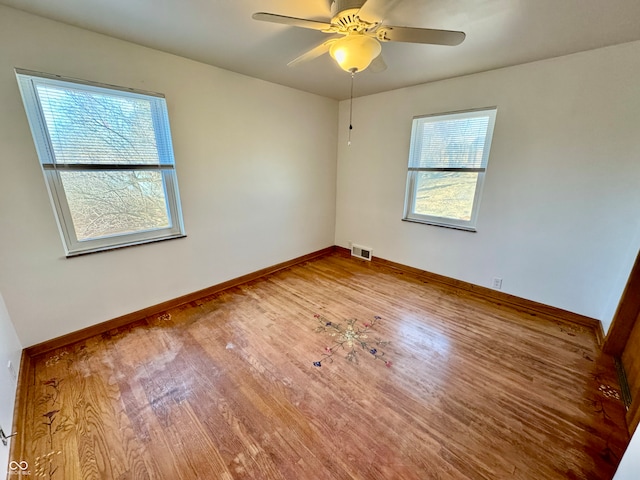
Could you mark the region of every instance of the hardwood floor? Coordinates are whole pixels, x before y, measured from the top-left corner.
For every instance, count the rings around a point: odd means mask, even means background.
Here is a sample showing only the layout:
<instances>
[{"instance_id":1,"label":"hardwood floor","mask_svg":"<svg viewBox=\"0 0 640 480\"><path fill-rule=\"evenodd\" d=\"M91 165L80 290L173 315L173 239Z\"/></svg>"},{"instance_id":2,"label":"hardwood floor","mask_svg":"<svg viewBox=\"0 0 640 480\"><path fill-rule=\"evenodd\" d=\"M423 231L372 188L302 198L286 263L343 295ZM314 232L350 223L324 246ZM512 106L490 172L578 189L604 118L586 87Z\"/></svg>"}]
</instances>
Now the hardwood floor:
<instances>
[{"instance_id":1,"label":"hardwood floor","mask_svg":"<svg viewBox=\"0 0 640 480\"><path fill-rule=\"evenodd\" d=\"M430 283L387 266L352 260L336 252L127 326L33 358L22 441L11 460L28 462L33 477L56 479L468 479L611 479L628 441L622 404L612 359L599 351L593 331L586 327L526 313L438 283Z\"/></svg>"}]
</instances>

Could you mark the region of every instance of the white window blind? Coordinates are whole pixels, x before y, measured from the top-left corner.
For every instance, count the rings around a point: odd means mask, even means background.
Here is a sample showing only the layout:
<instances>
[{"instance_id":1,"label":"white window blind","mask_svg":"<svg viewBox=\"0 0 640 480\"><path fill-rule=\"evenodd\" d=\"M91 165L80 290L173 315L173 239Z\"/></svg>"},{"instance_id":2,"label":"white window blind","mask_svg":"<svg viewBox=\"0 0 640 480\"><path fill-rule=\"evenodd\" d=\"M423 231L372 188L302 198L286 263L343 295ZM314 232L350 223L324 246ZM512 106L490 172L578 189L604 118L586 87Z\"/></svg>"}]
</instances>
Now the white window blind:
<instances>
[{"instance_id":1,"label":"white window blind","mask_svg":"<svg viewBox=\"0 0 640 480\"><path fill-rule=\"evenodd\" d=\"M162 102L162 99L152 97L144 98L122 94L114 95L106 91L64 87L38 82L35 85L53 151L52 159L59 164L160 164L161 158L165 157L165 163L172 163L166 151L167 146L157 142L154 126L153 116L160 107L155 103Z\"/></svg>"},{"instance_id":2,"label":"white window blind","mask_svg":"<svg viewBox=\"0 0 640 480\"><path fill-rule=\"evenodd\" d=\"M460 169L482 169L486 167L487 159L484 154L487 131L490 118L488 115L470 118L457 118L446 120L438 120L439 117L431 117L419 119L417 123L416 153L410 157L410 168L439 170Z\"/></svg>"}]
</instances>

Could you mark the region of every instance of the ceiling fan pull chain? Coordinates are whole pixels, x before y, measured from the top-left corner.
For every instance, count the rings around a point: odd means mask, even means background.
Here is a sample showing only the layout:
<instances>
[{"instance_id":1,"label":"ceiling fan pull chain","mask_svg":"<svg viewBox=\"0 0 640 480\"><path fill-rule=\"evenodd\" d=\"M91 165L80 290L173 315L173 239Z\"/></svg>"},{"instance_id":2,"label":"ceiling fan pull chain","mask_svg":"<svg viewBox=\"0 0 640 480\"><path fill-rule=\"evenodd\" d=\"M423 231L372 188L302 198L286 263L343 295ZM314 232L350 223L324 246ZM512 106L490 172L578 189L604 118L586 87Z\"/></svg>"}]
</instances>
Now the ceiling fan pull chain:
<instances>
[{"instance_id":1,"label":"ceiling fan pull chain","mask_svg":"<svg viewBox=\"0 0 640 480\"><path fill-rule=\"evenodd\" d=\"M355 71L351 71L351 81L350 102L350 114L349 123L348 146L352 145L351 144L351 132L353 128L352 123L353 101L353 93L354 83Z\"/></svg>"}]
</instances>

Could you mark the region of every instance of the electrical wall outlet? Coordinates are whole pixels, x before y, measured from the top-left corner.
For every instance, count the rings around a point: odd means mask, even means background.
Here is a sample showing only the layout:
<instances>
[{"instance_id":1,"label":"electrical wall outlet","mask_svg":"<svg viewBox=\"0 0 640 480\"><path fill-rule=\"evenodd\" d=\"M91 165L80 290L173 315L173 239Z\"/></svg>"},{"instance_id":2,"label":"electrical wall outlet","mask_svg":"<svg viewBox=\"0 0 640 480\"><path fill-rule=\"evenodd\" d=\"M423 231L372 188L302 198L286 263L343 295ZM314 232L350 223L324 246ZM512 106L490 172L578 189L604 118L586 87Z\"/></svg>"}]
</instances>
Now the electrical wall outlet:
<instances>
[{"instance_id":1,"label":"electrical wall outlet","mask_svg":"<svg viewBox=\"0 0 640 480\"><path fill-rule=\"evenodd\" d=\"M502 278L497 277L493 277L492 282L492 288L499 290L502 289Z\"/></svg>"}]
</instances>

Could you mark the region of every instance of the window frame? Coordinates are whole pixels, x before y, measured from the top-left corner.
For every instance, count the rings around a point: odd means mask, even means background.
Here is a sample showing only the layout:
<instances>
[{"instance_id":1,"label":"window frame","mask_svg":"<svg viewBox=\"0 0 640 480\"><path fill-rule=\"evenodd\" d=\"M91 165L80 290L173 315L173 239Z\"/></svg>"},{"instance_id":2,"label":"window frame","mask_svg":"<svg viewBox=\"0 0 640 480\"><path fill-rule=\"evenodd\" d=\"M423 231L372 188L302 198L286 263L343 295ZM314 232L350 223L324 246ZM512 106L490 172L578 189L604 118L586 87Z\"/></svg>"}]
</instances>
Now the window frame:
<instances>
[{"instance_id":1,"label":"window frame","mask_svg":"<svg viewBox=\"0 0 640 480\"><path fill-rule=\"evenodd\" d=\"M424 115L414 117L412 121L412 127L410 149L407 170L407 175L403 221L413 222L443 227L476 232L479 209L493 136L497 111L496 106L459 111ZM482 158L481 167L466 168L462 167L416 167L412 166L420 156L422 137L418 132L424 123L460 119L475 118L489 116ZM420 173L425 171L456 172L478 173L471 211L471 216L469 220L464 220L416 213L414 208L416 201L418 177Z\"/></svg>"},{"instance_id":2,"label":"window frame","mask_svg":"<svg viewBox=\"0 0 640 480\"><path fill-rule=\"evenodd\" d=\"M67 257L159 241L185 237L184 227L167 108L164 95L157 93L81 80L16 68L15 71L34 142L53 208L65 251ZM36 88L38 84L50 85L63 88L70 88L149 101L159 161L155 164L145 163L57 163L54 150ZM83 240L77 238L69 205L60 172L135 171L148 170L160 172L163 184L165 204L169 223L168 227L95 237Z\"/></svg>"}]
</instances>

